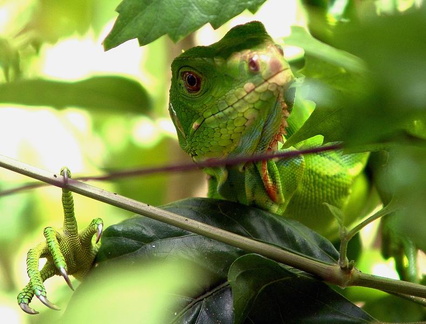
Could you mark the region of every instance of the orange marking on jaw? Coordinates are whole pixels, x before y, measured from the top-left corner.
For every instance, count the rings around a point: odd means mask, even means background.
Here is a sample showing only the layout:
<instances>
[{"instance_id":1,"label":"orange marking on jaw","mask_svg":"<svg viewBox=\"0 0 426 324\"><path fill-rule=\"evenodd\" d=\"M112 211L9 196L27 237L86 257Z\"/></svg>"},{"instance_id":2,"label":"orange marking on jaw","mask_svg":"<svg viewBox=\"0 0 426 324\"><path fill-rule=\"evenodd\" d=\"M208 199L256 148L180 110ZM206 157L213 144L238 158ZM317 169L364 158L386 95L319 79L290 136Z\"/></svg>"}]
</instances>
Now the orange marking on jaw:
<instances>
[{"instance_id":1,"label":"orange marking on jaw","mask_svg":"<svg viewBox=\"0 0 426 324\"><path fill-rule=\"evenodd\" d=\"M272 139L271 143L269 144L268 151L273 152L277 151L278 147L278 142L283 142L283 135L286 135L286 129L288 125L287 120L289 113L287 105L283 97L282 93L278 93L278 99L280 103L282 111L282 121L280 127L278 131Z\"/></svg>"}]
</instances>

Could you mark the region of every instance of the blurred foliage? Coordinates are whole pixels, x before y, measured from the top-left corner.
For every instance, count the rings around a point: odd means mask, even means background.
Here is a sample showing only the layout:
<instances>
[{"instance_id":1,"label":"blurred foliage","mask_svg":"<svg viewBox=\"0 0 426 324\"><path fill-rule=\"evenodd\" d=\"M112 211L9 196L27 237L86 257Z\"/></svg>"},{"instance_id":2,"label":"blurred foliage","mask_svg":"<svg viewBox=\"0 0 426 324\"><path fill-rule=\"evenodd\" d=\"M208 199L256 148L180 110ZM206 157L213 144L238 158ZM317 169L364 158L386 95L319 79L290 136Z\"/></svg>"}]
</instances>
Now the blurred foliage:
<instances>
[{"instance_id":1,"label":"blurred foliage","mask_svg":"<svg viewBox=\"0 0 426 324\"><path fill-rule=\"evenodd\" d=\"M88 109L92 112L99 110L103 112L111 111L116 113L119 108L123 112L146 113L150 110L150 100L147 94L140 84L134 81L120 77L110 76L99 76L80 81L69 83L57 81L43 80L22 80L0 85L0 101L30 106L51 106L59 109L72 106L77 107L82 107Z\"/></svg>"},{"instance_id":2,"label":"blurred foliage","mask_svg":"<svg viewBox=\"0 0 426 324\"><path fill-rule=\"evenodd\" d=\"M90 274L90 280L85 281L87 285L79 287L75 293L77 297L72 299L61 319L61 323L76 323L76 321L96 323L116 323L122 321L124 315L130 323L167 323L170 318L176 316L173 310L176 306L174 297L184 296L186 291L197 287L204 281L204 274L196 271L189 265L181 261L179 262L164 260L147 260L142 267L137 267L119 263L114 264L115 272L98 269ZM135 287L143 287L143 289L135 289Z\"/></svg>"},{"instance_id":3,"label":"blurred foliage","mask_svg":"<svg viewBox=\"0 0 426 324\"><path fill-rule=\"evenodd\" d=\"M123 1L118 8L118 19L103 44L106 49L121 45L106 53L98 51L116 15L114 11L120 1L80 0L21 0L0 2L0 134L4 140L0 144L0 153L52 171L67 165L75 173L96 174L129 167L150 166L175 162L174 148L176 143L166 111L171 53L181 51L162 38L140 49L132 42L120 44L137 37L141 44L146 44L166 33L176 42L209 21L216 28L246 8L254 13L264 1L226 1L219 6L203 1ZM370 169L384 203L396 196L404 207L401 212L390 216L396 236L409 238L416 247L425 250L426 135L426 44L426 7L407 0L395 1L303 0L298 3L298 13L306 19L307 30L295 26L285 43L304 49L304 55L290 58L292 65L303 82L299 89L301 98L315 102L316 109L310 120L290 141L298 141L321 133L327 141L344 141L350 150L386 149L387 155L374 159ZM16 322L47 322L57 319L61 314L45 309L40 304L33 306L43 312L37 317L29 317L21 313L15 302L17 292L25 283L25 252L42 238L42 228L47 225L61 226L60 190L54 188L44 188L0 198L0 312L12 315ZM125 287L150 287L147 291L160 293L150 300L142 291L134 291L135 295L124 295L121 299L145 300L156 307L163 302L162 294L172 294L201 284L193 270L171 263L164 267L154 263L145 277L129 270ZM417 321L426 319L424 309L376 291L361 289L348 289L340 293L363 306L372 316L385 321ZM163 204L170 199L170 192L178 193L195 184L181 182L175 187L170 186L170 175L152 176L95 184L153 205ZM76 197L77 217L82 225L100 216L108 226L128 217L129 213L80 197ZM392 271L377 251L376 228L372 233L370 228L362 233L357 266L366 272ZM265 267L271 279L281 270L263 260L247 258L234 265L233 274L253 287L258 282L236 266ZM87 310L93 314L93 307L113 308L121 293L109 283L122 281L123 276L108 278L100 284L102 294L114 296L107 302L97 293L88 295L99 303ZM56 304L65 305L72 294L59 278L48 290ZM1 169L0 192L26 184L29 180ZM264 22L282 19L281 2L275 4L276 18L255 18ZM106 322L118 314L105 313L92 319ZM79 312L85 307L72 305L66 319L75 320L74 308ZM134 302L120 306L120 311L131 312ZM200 8L201 3L204 14L188 8ZM282 291L273 286L270 295ZM419 269L425 273L424 264L419 264ZM96 279L86 284L98 285ZM62 46L66 51L54 53ZM86 50L88 40L93 48ZM78 297L72 303L80 303Z\"/></svg>"},{"instance_id":4,"label":"blurred foliage","mask_svg":"<svg viewBox=\"0 0 426 324\"><path fill-rule=\"evenodd\" d=\"M0 133L4 139L0 144L0 153L52 171L57 171L66 164L76 175L100 174L113 170L172 163L168 148L176 146L166 113L169 72L169 44L162 39L142 51L134 44L110 53L104 53L102 47L103 36L116 15L114 10L120 1L21 0L0 2ZM37 317L25 316L16 304L16 293L26 283L25 258L27 250L42 240L42 231L47 224L61 228L62 216L59 190L55 188L43 188L0 197L1 226L0 245L0 314L11 313L17 322L49 322L59 317L61 313L47 311L35 302L42 313ZM100 187L158 206L170 199L168 177L164 175L97 183ZM102 217L107 225L115 223L129 216L127 212L77 196L76 201L77 216L83 227L94 217ZM0 192L28 184L32 180L0 169ZM68 288L62 287L62 281L54 279L48 286L58 304L65 305L72 294Z\"/></svg>"}]
</instances>

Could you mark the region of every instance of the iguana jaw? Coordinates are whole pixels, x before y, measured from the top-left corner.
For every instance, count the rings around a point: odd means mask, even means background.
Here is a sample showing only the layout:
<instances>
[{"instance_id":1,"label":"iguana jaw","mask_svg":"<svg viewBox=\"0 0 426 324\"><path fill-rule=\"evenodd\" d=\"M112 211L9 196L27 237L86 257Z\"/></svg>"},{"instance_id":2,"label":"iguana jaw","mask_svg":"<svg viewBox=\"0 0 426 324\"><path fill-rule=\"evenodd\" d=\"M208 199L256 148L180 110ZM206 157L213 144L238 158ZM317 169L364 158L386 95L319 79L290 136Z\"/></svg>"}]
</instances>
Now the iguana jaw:
<instances>
[{"instance_id":1,"label":"iguana jaw","mask_svg":"<svg viewBox=\"0 0 426 324\"><path fill-rule=\"evenodd\" d=\"M211 107L207 107L200 118L193 122L191 131L187 139L186 151L193 157L194 161L201 161L211 158L223 158L231 155L250 154L275 150L280 139L281 141L287 125L286 120L289 114L289 108L285 101L284 94L293 79L289 65L283 58L281 50L272 43L257 50L247 50L235 53L226 60L215 60L218 69L233 71L237 73L246 73L245 82L238 84L223 95ZM199 140L205 131L215 135L206 139L208 144L201 146ZM241 72L243 63L246 69ZM191 139L195 139L194 143Z\"/></svg>"}]
</instances>

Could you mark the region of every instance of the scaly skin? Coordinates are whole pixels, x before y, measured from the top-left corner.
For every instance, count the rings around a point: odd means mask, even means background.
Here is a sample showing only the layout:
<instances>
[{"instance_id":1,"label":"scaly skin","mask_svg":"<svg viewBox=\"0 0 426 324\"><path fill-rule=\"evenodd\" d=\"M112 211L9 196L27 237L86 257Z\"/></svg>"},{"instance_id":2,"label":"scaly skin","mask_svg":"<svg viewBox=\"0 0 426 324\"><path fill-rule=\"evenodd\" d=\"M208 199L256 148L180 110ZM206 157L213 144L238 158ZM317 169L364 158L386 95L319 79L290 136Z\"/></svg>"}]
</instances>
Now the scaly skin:
<instances>
[{"instance_id":1,"label":"scaly skin","mask_svg":"<svg viewBox=\"0 0 426 324\"><path fill-rule=\"evenodd\" d=\"M223 158L279 151L280 142L285 142L286 138L300 128L311 113L311 109L299 102L294 103L295 79L280 47L274 44L261 23L253 22L233 29L219 42L207 47L197 47L190 49L175 59L172 65L172 80L169 111L177 130L180 146L197 162L213 158ZM347 215L346 224L360 214L368 193L368 183L363 172L369 154L353 154L343 155L340 151L299 157L289 160L273 160L230 167L218 167L204 169L209 176L209 197L221 198L259 207L284 216L297 219L310 227L331 238L338 237L338 224L323 203L326 202L342 209ZM322 145L321 137L314 137L289 149L298 149Z\"/></svg>"},{"instance_id":2,"label":"scaly skin","mask_svg":"<svg viewBox=\"0 0 426 324\"><path fill-rule=\"evenodd\" d=\"M35 294L43 304L53 309L59 309L56 305L52 304L47 298L46 290L43 283L47 279L55 275L62 275L72 290L73 288L68 275L72 275L78 279L83 278L90 270L99 247L98 243L103 230L103 223L101 219L94 219L88 227L79 233L74 211L73 197L70 191L62 189L62 203L64 211L64 219L63 234L50 227L46 227L44 231L46 242L38 245L27 253L27 271L30 281L18 295L17 300L22 310L30 314L37 314L38 312L28 306ZM60 171L64 178L65 183L72 176L68 169L64 168ZM39 272L39 258L46 258L47 262ZM92 242L92 238L96 233L96 241L94 245Z\"/></svg>"}]
</instances>

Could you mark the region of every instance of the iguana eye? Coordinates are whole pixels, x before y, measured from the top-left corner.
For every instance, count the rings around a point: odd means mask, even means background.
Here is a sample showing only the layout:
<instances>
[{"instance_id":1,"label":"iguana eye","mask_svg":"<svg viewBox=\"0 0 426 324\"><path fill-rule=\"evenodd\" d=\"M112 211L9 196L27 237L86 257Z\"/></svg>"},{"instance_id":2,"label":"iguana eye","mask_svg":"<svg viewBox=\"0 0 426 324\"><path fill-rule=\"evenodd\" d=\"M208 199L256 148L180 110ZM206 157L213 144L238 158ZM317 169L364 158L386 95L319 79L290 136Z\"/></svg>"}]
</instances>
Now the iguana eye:
<instances>
[{"instance_id":1,"label":"iguana eye","mask_svg":"<svg viewBox=\"0 0 426 324\"><path fill-rule=\"evenodd\" d=\"M200 91L201 87L201 78L199 75L192 71L185 71L181 73L181 77L184 83L184 85L187 91L191 93L196 93Z\"/></svg>"},{"instance_id":2,"label":"iguana eye","mask_svg":"<svg viewBox=\"0 0 426 324\"><path fill-rule=\"evenodd\" d=\"M258 55L254 55L248 59L248 66L250 70L250 71L255 72L259 72L260 68Z\"/></svg>"}]
</instances>

